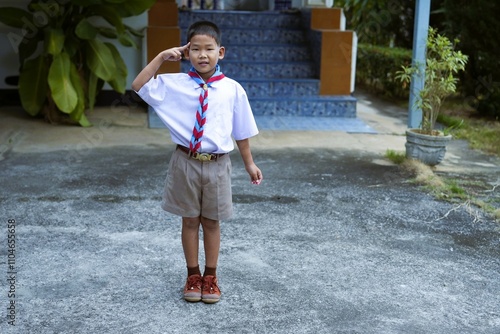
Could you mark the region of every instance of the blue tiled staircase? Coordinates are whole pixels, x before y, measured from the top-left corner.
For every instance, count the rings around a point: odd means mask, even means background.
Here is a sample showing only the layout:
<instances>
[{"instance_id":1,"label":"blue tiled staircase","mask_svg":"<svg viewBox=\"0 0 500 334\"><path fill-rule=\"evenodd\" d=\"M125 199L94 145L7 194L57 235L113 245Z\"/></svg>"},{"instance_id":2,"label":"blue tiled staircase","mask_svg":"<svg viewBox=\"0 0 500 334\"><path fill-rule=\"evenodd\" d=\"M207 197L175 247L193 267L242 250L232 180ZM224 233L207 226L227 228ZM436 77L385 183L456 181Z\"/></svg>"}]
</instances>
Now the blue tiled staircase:
<instances>
[{"instance_id":1,"label":"blue tiled staircase","mask_svg":"<svg viewBox=\"0 0 500 334\"><path fill-rule=\"evenodd\" d=\"M226 49L225 57L220 63L222 71L228 76L238 81L246 90L255 116L312 116L356 118L356 99L351 96L319 96L319 65L313 60L311 47L308 39L310 35L304 27L304 18L300 12L292 13L283 13L275 11L261 12L227 11L180 11L179 16L179 26L181 30L181 43L185 43L187 29L191 23L201 20L208 20L217 23L222 32L222 43ZM160 120L150 111L150 127L162 127ZM181 70L187 72L190 66L189 62L183 61Z\"/></svg>"}]
</instances>

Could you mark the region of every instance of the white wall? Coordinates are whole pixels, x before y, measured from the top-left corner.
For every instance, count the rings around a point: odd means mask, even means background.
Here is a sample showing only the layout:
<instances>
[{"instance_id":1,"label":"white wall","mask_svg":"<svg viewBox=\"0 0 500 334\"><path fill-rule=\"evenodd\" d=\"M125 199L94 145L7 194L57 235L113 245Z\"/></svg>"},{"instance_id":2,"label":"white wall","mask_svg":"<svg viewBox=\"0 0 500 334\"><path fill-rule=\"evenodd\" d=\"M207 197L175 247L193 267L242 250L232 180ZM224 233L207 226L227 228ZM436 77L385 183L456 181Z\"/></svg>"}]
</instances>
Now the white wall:
<instances>
[{"instance_id":1,"label":"white wall","mask_svg":"<svg viewBox=\"0 0 500 334\"><path fill-rule=\"evenodd\" d=\"M8 76L14 76L18 75L19 64L17 50L17 44L11 42L8 37L14 38L14 34L19 35L20 30L11 28L0 23L0 89L14 88L15 87L5 85L5 78ZM2 0L0 3L0 7L16 7L25 8L29 0Z\"/></svg>"}]
</instances>

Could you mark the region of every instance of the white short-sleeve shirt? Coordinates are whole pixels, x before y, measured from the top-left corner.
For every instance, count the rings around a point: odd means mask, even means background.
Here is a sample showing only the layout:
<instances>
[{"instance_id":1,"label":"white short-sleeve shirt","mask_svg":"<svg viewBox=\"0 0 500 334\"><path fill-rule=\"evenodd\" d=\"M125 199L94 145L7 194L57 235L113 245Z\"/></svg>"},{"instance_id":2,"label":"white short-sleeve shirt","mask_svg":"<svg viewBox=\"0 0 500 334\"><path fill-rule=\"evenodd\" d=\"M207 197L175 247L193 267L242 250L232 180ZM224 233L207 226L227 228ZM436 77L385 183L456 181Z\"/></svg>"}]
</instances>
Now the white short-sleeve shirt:
<instances>
[{"instance_id":1,"label":"white short-sleeve shirt","mask_svg":"<svg viewBox=\"0 0 500 334\"><path fill-rule=\"evenodd\" d=\"M208 91L208 108L206 114L206 121L200 151L208 153L227 153L234 149L233 139L238 140L246 139L258 134L258 129L245 91L239 83L232 79L226 77L218 81L212 83ZM187 147L188 148L196 118L196 113L199 103L199 98L202 88L191 78L185 73L176 73L174 74L161 74L147 82L137 93L146 102L152 107L168 128L174 143Z\"/></svg>"}]
</instances>

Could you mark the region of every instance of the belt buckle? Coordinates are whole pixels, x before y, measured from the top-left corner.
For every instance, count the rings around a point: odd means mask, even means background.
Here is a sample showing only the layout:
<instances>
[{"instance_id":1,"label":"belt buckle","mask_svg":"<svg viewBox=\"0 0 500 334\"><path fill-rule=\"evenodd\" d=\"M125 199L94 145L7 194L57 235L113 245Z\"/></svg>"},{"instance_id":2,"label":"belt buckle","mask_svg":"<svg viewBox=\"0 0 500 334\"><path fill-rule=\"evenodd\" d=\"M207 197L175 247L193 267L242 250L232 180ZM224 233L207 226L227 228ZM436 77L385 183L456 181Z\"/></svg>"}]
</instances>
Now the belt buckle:
<instances>
[{"instance_id":1,"label":"belt buckle","mask_svg":"<svg viewBox=\"0 0 500 334\"><path fill-rule=\"evenodd\" d=\"M193 157L193 158L198 160L202 162L210 161L212 158L212 154L206 153L198 153L197 151Z\"/></svg>"}]
</instances>

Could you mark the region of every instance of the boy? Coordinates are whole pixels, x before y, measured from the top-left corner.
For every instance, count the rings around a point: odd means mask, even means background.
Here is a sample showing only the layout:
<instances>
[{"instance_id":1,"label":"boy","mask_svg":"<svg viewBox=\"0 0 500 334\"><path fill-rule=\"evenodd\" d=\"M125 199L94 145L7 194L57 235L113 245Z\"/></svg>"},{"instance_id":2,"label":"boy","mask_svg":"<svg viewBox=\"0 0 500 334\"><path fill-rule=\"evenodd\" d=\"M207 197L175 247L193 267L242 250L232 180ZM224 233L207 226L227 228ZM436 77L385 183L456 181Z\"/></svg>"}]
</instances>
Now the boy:
<instances>
[{"instance_id":1,"label":"boy","mask_svg":"<svg viewBox=\"0 0 500 334\"><path fill-rule=\"evenodd\" d=\"M217 61L224 58L225 50L221 43L221 35L217 26L212 22L202 21L189 26L186 45L165 50L156 56L138 75L132 83L132 87L157 113L170 130L172 140L177 146L170 160L162 208L167 211L182 217L182 244L187 266L188 276L184 289L184 299L191 302L217 303L220 297L216 271L220 246L220 220L229 218L232 213L231 174L231 163L228 153L234 149L233 137L235 140L252 183L259 184L262 179L262 173L253 160L248 139L259 133L245 92L239 83L223 75ZM188 73L163 74L153 78L163 61L180 61L183 55L190 60L192 67ZM204 273L202 277L198 261L200 224L202 226L206 263Z\"/></svg>"}]
</instances>

